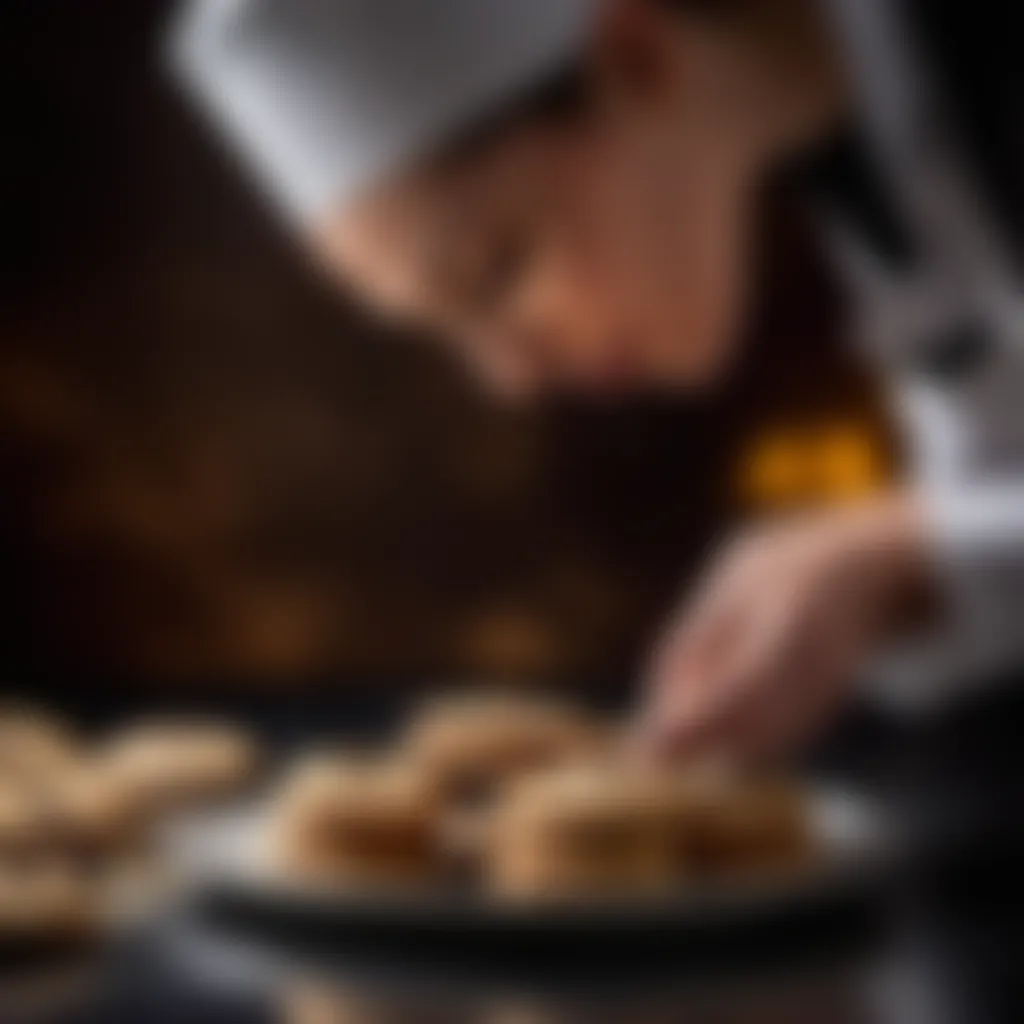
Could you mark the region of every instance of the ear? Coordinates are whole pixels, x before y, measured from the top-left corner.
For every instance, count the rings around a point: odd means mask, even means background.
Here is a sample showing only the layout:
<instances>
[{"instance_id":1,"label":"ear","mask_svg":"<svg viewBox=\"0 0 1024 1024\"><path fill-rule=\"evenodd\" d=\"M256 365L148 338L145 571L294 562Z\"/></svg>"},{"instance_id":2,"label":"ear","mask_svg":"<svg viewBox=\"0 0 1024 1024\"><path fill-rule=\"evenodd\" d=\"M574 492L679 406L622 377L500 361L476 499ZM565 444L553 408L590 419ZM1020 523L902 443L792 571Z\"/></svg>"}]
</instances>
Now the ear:
<instances>
[{"instance_id":1,"label":"ear","mask_svg":"<svg viewBox=\"0 0 1024 1024\"><path fill-rule=\"evenodd\" d=\"M681 18L676 17L664 0L607 0L600 15L592 37L589 52L593 79L601 91L601 98L612 101L631 96L655 99L669 94L679 77L683 48L685 25Z\"/></svg>"}]
</instances>

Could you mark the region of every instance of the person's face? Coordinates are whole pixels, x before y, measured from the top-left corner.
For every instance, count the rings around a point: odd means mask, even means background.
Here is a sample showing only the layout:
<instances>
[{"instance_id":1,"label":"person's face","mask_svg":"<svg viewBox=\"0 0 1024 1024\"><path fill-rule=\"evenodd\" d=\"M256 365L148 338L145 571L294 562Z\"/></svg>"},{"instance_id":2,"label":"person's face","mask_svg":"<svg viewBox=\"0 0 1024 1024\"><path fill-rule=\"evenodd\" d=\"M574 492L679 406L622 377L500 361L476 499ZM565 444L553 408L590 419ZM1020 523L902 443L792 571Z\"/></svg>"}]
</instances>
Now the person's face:
<instances>
[{"instance_id":1,"label":"person's face","mask_svg":"<svg viewBox=\"0 0 1024 1024\"><path fill-rule=\"evenodd\" d=\"M426 326L495 389L509 395L532 395L569 390L599 395L700 386L713 382L728 365L744 306L745 253L753 170L730 124L717 123L715 63L675 25L635 24L594 66L594 97L580 113L562 121L534 120L510 129L480 150L381 188L323 226L317 241L332 268L386 314Z\"/></svg>"}]
</instances>

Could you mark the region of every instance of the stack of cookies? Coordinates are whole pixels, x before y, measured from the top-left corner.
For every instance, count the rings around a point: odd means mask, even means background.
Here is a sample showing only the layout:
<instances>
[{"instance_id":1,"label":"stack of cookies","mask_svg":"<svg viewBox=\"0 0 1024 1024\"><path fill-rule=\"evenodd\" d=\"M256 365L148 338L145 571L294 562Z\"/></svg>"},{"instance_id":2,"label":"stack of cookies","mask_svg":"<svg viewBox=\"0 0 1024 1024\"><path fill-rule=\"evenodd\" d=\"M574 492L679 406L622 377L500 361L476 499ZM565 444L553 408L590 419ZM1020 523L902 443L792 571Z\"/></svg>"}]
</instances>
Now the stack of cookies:
<instances>
[{"instance_id":1,"label":"stack of cookies","mask_svg":"<svg viewBox=\"0 0 1024 1024\"><path fill-rule=\"evenodd\" d=\"M792 784L776 779L752 778L718 772L678 772L631 765L619 754L615 727L567 705L522 697L496 696L433 702L414 716L393 747L368 754L336 753L305 758L283 781L273 807L273 863L287 879L357 889L466 882L503 899L527 901L600 896L635 896L699 883L707 879L790 870L808 861L815 845L804 795Z\"/></svg>"},{"instance_id":2,"label":"stack of cookies","mask_svg":"<svg viewBox=\"0 0 1024 1024\"><path fill-rule=\"evenodd\" d=\"M130 873L155 858L154 829L169 814L235 793L252 777L258 761L255 742L239 730L217 723L158 722L134 727L99 741L88 742L51 716L18 706L0 708L0 938L4 943L75 938L96 934L112 909L111 896Z\"/></svg>"}]
</instances>

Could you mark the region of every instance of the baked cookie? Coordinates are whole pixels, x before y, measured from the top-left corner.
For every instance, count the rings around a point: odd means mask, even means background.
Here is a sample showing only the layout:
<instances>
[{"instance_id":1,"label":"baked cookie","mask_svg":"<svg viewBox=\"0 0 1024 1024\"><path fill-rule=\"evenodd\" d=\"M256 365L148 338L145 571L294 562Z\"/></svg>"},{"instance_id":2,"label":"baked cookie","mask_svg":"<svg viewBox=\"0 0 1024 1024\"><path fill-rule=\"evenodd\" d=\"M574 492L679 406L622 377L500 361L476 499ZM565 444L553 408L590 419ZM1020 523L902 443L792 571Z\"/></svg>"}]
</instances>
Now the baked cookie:
<instances>
[{"instance_id":1,"label":"baked cookie","mask_svg":"<svg viewBox=\"0 0 1024 1024\"><path fill-rule=\"evenodd\" d=\"M34 784L43 782L73 765L79 755L79 747L70 730L51 716L22 707L0 707L0 774L21 779L27 783Z\"/></svg>"},{"instance_id":2,"label":"baked cookie","mask_svg":"<svg viewBox=\"0 0 1024 1024\"><path fill-rule=\"evenodd\" d=\"M47 818L42 805L35 795L20 782L0 775L0 863L12 859L17 860L36 855L48 845L52 837Z\"/></svg>"},{"instance_id":3,"label":"baked cookie","mask_svg":"<svg viewBox=\"0 0 1024 1024\"><path fill-rule=\"evenodd\" d=\"M0 941L51 941L82 937L93 934L100 925L100 910L97 898L84 875L68 862L56 857L37 857L13 863L0 861Z\"/></svg>"},{"instance_id":4,"label":"baked cookie","mask_svg":"<svg viewBox=\"0 0 1024 1024\"><path fill-rule=\"evenodd\" d=\"M159 811L178 809L218 799L238 792L254 778L259 764L259 750L255 739L242 729L211 721L157 721L134 726L110 741L101 754L104 775L108 784L122 793L131 793L140 805Z\"/></svg>"},{"instance_id":5,"label":"baked cookie","mask_svg":"<svg viewBox=\"0 0 1024 1024\"><path fill-rule=\"evenodd\" d=\"M442 867L440 832L441 805L436 789L416 767L398 761L342 755L318 755L302 761L286 782L280 796L272 834L272 851L274 867L292 879L346 886L407 885L437 880Z\"/></svg>"},{"instance_id":6,"label":"baked cookie","mask_svg":"<svg viewBox=\"0 0 1024 1024\"><path fill-rule=\"evenodd\" d=\"M373 992L350 991L340 987L307 983L290 985L282 995L280 1019L282 1024L414 1024L432 1024L434 1017L421 1003L412 1005L393 992Z\"/></svg>"},{"instance_id":7,"label":"baked cookie","mask_svg":"<svg viewBox=\"0 0 1024 1024\"><path fill-rule=\"evenodd\" d=\"M489 794L493 787L522 773L592 756L608 742L608 730L571 708L538 699L497 695L479 695L437 700L421 711L407 731L402 749L411 761L417 764L450 795L471 797Z\"/></svg>"},{"instance_id":8,"label":"baked cookie","mask_svg":"<svg viewBox=\"0 0 1024 1024\"><path fill-rule=\"evenodd\" d=\"M154 817L138 787L120 771L116 771L101 761L88 761L77 766L52 782L46 791L45 802L54 829L64 848L73 853L89 856L128 852L139 848Z\"/></svg>"},{"instance_id":9,"label":"baked cookie","mask_svg":"<svg viewBox=\"0 0 1024 1024\"><path fill-rule=\"evenodd\" d=\"M681 856L693 871L711 875L769 872L806 865L816 854L816 844L806 796L796 784L777 778L721 777L697 779L688 787L680 809L678 833Z\"/></svg>"},{"instance_id":10,"label":"baked cookie","mask_svg":"<svg viewBox=\"0 0 1024 1024\"><path fill-rule=\"evenodd\" d=\"M675 847L676 808L672 789L648 773L609 766L571 767L532 776L512 786L497 807L489 844L486 871L489 888L500 896L521 899L591 896L625 896L665 889L680 880L682 868Z\"/></svg>"}]
</instances>

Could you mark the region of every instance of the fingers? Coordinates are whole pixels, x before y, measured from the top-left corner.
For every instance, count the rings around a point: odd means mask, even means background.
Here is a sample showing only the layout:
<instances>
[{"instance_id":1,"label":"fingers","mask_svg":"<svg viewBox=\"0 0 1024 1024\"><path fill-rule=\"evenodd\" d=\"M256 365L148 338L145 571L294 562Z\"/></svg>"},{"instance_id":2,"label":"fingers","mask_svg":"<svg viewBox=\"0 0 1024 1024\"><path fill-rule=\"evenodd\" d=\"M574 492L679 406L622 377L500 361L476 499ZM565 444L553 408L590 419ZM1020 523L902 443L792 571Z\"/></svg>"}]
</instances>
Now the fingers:
<instances>
[{"instance_id":1,"label":"fingers","mask_svg":"<svg viewBox=\"0 0 1024 1024\"><path fill-rule=\"evenodd\" d=\"M885 554L895 542L915 550L914 532L884 507L870 516L830 515L812 523L801 522L750 536L726 552L696 606L681 621L658 652L651 672L648 711L640 729L639 743L652 757L703 758L711 752L727 750L763 753L802 741L835 709L856 665L878 639L878 623L892 589L902 585L906 566Z\"/></svg>"},{"instance_id":2,"label":"fingers","mask_svg":"<svg viewBox=\"0 0 1024 1024\"><path fill-rule=\"evenodd\" d=\"M747 580L742 560L726 559L691 608L667 634L655 653L646 684L647 710L640 727L641 743L644 736L656 747L663 741L658 736L668 724L680 722L699 712L703 703L722 689L718 681L743 650L737 646L737 636L746 636L748 649L753 647L751 633L744 634L737 629L745 618L744 607L753 580Z\"/></svg>"},{"instance_id":3,"label":"fingers","mask_svg":"<svg viewBox=\"0 0 1024 1024\"><path fill-rule=\"evenodd\" d=\"M772 691L785 661L782 645L786 642L783 618L778 609L766 609L763 615L749 621L747 616L740 615L728 626L722 626L722 644L715 658L706 660L699 677L678 677L662 684L665 697L653 706L647 734L654 759L699 759L730 746L729 739L749 730L748 721L761 691Z\"/></svg>"},{"instance_id":4,"label":"fingers","mask_svg":"<svg viewBox=\"0 0 1024 1024\"><path fill-rule=\"evenodd\" d=\"M674 760L700 760L724 758L733 763L765 763L800 750L839 709L844 688L838 685L840 678L808 670L790 669L786 674L750 693L746 699L728 708L695 739L679 738L681 745L671 755Z\"/></svg>"},{"instance_id":5,"label":"fingers","mask_svg":"<svg viewBox=\"0 0 1024 1024\"><path fill-rule=\"evenodd\" d=\"M703 592L700 599L667 634L655 652L647 684L649 697L653 702L676 699L680 680L690 680L695 684L699 683L708 665L713 663L727 642L734 596L731 589L720 584Z\"/></svg>"},{"instance_id":6,"label":"fingers","mask_svg":"<svg viewBox=\"0 0 1024 1024\"><path fill-rule=\"evenodd\" d=\"M802 608L781 599L770 605L755 599L756 614L738 615L732 625L733 639L720 650L718 657L704 664L700 679L677 677L674 686L664 684L663 698L653 706L640 744L653 760L700 761L724 757L732 761L770 757L804 743L820 724L834 712L842 694L843 668L848 662L845 646L839 639L817 628Z\"/></svg>"}]
</instances>

